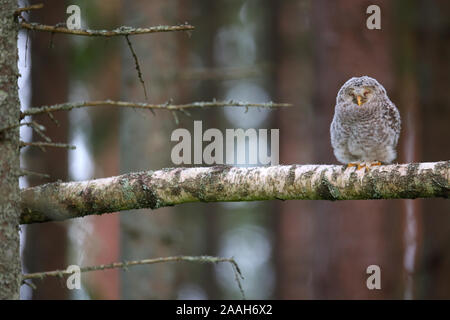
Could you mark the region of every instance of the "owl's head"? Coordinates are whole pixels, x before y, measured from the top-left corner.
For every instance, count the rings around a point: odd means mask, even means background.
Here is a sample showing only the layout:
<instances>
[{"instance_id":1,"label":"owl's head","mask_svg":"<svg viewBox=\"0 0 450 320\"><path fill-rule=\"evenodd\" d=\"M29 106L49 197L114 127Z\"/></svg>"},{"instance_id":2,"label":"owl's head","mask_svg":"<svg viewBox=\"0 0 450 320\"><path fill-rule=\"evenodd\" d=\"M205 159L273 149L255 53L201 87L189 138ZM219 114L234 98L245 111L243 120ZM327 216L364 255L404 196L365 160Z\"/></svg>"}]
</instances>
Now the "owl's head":
<instances>
[{"instance_id":1,"label":"owl's head","mask_svg":"<svg viewBox=\"0 0 450 320\"><path fill-rule=\"evenodd\" d=\"M383 86L376 80L370 77L366 76L360 77L354 77L348 80L341 88L338 93L337 100L338 104L344 103L347 105L358 107L364 107L366 103L371 101L373 99L378 98L382 96L386 96L386 92Z\"/></svg>"}]
</instances>

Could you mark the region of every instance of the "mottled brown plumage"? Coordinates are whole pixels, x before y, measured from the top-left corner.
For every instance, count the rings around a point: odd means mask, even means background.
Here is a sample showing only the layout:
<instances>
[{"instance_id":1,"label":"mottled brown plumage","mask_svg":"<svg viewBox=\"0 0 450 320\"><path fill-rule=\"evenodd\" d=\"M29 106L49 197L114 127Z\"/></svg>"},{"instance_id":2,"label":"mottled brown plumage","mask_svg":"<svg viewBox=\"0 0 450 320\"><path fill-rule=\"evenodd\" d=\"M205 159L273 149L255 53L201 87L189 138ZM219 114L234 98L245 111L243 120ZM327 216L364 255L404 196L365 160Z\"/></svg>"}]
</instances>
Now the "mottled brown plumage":
<instances>
[{"instance_id":1,"label":"mottled brown plumage","mask_svg":"<svg viewBox=\"0 0 450 320\"><path fill-rule=\"evenodd\" d=\"M344 164L381 162L382 163L391 163L396 157L396 148L400 132L401 122L398 110L388 97L384 88L377 80L367 76L350 78L338 91L334 117L330 129L332 146L337 160Z\"/></svg>"}]
</instances>

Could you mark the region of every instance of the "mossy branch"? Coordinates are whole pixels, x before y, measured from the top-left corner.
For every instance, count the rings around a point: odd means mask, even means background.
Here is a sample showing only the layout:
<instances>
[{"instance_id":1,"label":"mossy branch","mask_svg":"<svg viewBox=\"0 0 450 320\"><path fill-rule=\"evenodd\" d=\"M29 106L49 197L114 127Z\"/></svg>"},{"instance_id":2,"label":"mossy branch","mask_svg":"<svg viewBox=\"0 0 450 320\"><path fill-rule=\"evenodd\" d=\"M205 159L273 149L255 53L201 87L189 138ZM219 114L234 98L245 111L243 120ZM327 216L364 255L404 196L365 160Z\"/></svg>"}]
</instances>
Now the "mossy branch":
<instances>
[{"instance_id":1,"label":"mossy branch","mask_svg":"<svg viewBox=\"0 0 450 320\"><path fill-rule=\"evenodd\" d=\"M26 224L50 221L64 220L89 215L97 215L125 210L147 208L156 209L162 207L192 202L246 201L269 200L321 200L396 199L433 198L439 197L449 198L450 190L450 160L431 163L396 164L370 168L369 172L339 165L296 165L261 167L240 167L224 166L185 168L176 168L124 174L124 175L81 182L51 183L21 190L21 223Z\"/></svg>"}]
</instances>

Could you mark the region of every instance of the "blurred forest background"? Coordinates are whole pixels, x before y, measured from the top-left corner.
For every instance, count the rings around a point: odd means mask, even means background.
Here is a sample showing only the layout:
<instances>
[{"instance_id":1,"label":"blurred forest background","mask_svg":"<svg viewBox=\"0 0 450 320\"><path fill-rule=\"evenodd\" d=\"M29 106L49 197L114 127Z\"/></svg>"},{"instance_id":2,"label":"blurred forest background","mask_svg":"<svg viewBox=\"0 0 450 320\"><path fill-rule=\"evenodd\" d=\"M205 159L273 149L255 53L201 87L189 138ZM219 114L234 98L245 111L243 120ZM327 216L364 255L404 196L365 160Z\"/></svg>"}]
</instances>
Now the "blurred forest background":
<instances>
[{"instance_id":1,"label":"blurred forest background","mask_svg":"<svg viewBox=\"0 0 450 320\"><path fill-rule=\"evenodd\" d=\"M280 164L337 163L330 146L329 131L337 90L351 76L370 75L385 86L391 99L399 108L403 122L397 162L450 160L450 58L450 2L446 0L387 1L267 0L153 0L149 1L101 0L68 1L38 0L30 3L45 3L44 9L33 11L28 20L48 24L66 22L66 7L72 3L81 6L82 28L111 29L121 25L137 26L172 25L188 22L197 28L191 33L163 33L130 37L139 60L151 103L206 101L229 99L257 102L286 102L294 104L294 108L274 110L209 109L193 111L191 117L181 114L178 127L192 129L194 120L203 120L203 128L280 128ZM64 222L22 226L23 266L25 273L65 268L71 264L86 266L126 260L178 255L215 255L235 258L243 270L245 295L252 299L385 299L450 298L450 202L445 200L302 201L200 204L187 204L176 207L88 217ZM23 168L50 174L52 179L29 178L21 180L21 188L58 180L80 180L111 176L126 172L171 167L170 152L175 143L170 141L171 132L177 127L171 114L102 107L55 113L60 126L56 126L45 114L34 119L47 126L47 133L54 141L75 143L77 150L25 148L22 153ZM19 64L22 108L74 101L103 99L145 101L132 56L123 37L107 39L22 31L19 40L21 58ZM230 265L212 265L189 263L170 263L82 274L82 290L67 291L64 280L50 279L36 282L37 290L22 286L22 297L26 299L208 299L241 298ZM373 263L381 267L382 290L368 290L366 268ZM381 6L381 30L368 30L366 9L371 3ZM22 140L41 140L26 128L21 129Z\"/></svg>"}]
</instances>

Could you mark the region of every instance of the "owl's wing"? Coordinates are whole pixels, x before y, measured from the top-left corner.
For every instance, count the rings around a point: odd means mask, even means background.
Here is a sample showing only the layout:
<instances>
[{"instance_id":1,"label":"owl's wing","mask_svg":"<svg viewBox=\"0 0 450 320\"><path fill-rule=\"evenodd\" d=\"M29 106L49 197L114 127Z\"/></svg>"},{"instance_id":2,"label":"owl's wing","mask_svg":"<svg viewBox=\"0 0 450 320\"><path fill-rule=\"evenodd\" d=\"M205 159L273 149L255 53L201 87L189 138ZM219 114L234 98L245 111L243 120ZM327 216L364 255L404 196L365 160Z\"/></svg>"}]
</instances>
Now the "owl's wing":
<instances>
[{"instance_id":1,"label":"owl's wing","mask_svg":"<svg viewBox=\"0 0 450 320\"><path fill-rule=\"evenodd\" d=\"M388 101L386 107L384 108L383 109L385 113L384 115L386 120L389 127L392 131L394 144L395 146L397 144L400 133L401 127L401 120L399 112L396 106L390 101Z\"/></svg>"},{"instance_id":2,"label":"owl's wing","mask_svg":"<svg viewBox=\"0 0 450 320\"><path fill-rule=\"evenodd\" d=\"M341 143L342 138L342 134L340 128L338 128L338 121L335 114L333 118L332 122L330 126L330 131L331 143L334 149L335 148Z\"/></svg>"}]
</instances>

